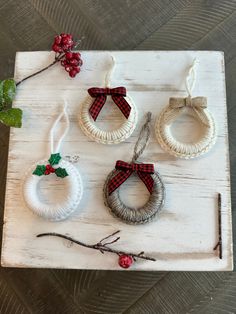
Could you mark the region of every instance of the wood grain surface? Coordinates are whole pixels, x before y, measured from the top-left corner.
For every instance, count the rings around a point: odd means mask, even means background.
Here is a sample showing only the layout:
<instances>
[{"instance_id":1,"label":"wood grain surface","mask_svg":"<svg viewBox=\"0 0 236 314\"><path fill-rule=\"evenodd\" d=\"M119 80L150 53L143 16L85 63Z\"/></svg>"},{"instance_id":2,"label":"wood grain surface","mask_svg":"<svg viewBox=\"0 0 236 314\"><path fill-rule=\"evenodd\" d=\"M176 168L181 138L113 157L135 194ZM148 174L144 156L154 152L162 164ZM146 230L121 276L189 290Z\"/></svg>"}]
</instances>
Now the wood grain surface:
<instances>
[{"instance_id":1,"label":"wood grain surface","mask_svg":"<svg viewBox=\"0 0 236 314\"><path fill-rule=\"evenodd\" d=\"M235 176L236 164L235 124L236 118L235 96L236 76L236 38L235 33L236 1L228 0L217 1L189 0L164 1L158 0L138 1L134 0L122 1L109 0L92 1L60 0L56 1L36 0L0 0L0 54L1 78L13 76L15 51L50 49L51 40L54 35L63 31L71 32L76 36L85 36L81 49L131 49L172 50L176 49L221 50L225 51L227 98L228 109L233 212L236 204ZM134 273L102 271L0 269L0 313L7 313L192 313L234 313L236 308L236 273L192 272L163 272L138 272ZM3 215L9 130L1 125L0 132L0 200L1 216ZM233 224L235 227L235 218L233 214Z\"/></svg>"},{"instance_id":2,"label":"wood grain surface","mask_svg":"<svg viewBox=\"0 0 236 314\"><path fill-rule=\"evenodd\" d=\"M146 254L157 258L156 262L136 262L131 269L141 270L232 270L232 249L230 184L228 150L228 136L225 91L224 58L222 52L203 51L81 51L84 64L79 76L72 80L59 64L19 86L14 105L24 110L23 125L21 129L11 129L9 152L2 250L2 265L6 267L34 267L98 269L120 269L115 257L109 254L105 257L95 251L66 246L65 241L53 238L36 238L37 234L47 232L58 232L90 244L117 230L121 230L121 240L114 246L118 249L125 248L129 251L139 252L145 250ZM78 154L80 158L77 167L82 177L84 194L76 212L64 221L56 223L46 221L32 213L25 202L22 193L25 177L32 165L40 164L40 160L49 158L49 131L62 108L64 96L68 102L68 112L70 119L70 128L61 148L62 156ZM151 134L149 144L139 160L148 163L154 163L161 176L165 186L166 196L164 208L154 221L144 225L128 225L112 216L104 204L103 195L103 184L109 172L114 169L116 160L131 160L134 146L147 111L152 112ZM154 124L161 111L168 103L169 97L182 97L187 95L185 88L185 78L192 63L195 58L199 61L196 70L196 82L192 92L193 96L204 95L208 100L208 108L214 117L217 128L217 143L206 155L190 160L175 158L160 148L154 133ZM111 80L111 87L124 85L135 104L138 112L138 125L130 138L117 145L102 145L87 138L78 126L79 108L87 98L87 89L92 86L104 86L104 79L111 66L111 56L115 57L115 66ZM54 52L17 52L15 64L15 80L19 81L49 64L54 57ZM40 201L52 203L64 201L66 194L66 185L53 176L43 177L39 186ZM141 206L148 200L148 193L141 181L131 177L121 187L122 200L130 207ZM114 104L108 99L95 124L102 129L116 129L123 123L124 119ZM201 128L194 118L183 116L172 125L172 131L175 135L188 141L199 138ZM218 215L217 196L219 191L222 195L222 236L223 258L219 260L219 253L213 249L218 240ZM66 124L62 120L54 137L64 129ZM139 64L146 60L145 64L138 70Z\"/></svg>"}]
</instances>

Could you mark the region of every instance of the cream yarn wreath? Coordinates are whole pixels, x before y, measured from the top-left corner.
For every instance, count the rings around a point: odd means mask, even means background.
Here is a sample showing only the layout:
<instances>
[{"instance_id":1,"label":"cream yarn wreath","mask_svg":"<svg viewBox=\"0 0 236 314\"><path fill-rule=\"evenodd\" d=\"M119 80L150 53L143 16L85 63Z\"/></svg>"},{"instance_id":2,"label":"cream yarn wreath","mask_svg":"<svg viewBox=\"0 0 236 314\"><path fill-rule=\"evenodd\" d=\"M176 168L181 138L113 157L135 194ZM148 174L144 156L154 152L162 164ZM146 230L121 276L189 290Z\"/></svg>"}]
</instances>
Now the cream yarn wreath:
<instances>
[{"instance_id":1,"label":"cream yarn wreath","mask_svg":"<svg viewBox=\"0 0 236 314\"><path fill-rule=\"evenodd\" d=\"M99 143L106 144L117 144L125 140L130 137L134 130L137 124L138 118L138 113L134 102L129 95L124 98L129 104L131 108L130 114L128 118L124 122L121 127L115 130L109 131L104 131L97 127L90 115L89 109L95 99L88 95L84 102L81 104L78 117L78 121L81 128L85 135L91 139ZM105 80L105 86L108 87L110 86L111 76L115 66L115 60L112 55L112 65L110 70L107 74Z\"/></svg>"},{"instance_id":2,"label":"cream yarn wreath","mask_svg":"<svg viewBox=\"0 0 236 314\"><path fill-rule=\"evenodd\" d=\"M48 160L43 160L36 163L30 170L27 174L24 181L23 188L23 193L24 199L28 207L36 214L48 220L54 221L58 221L66 219L70 215L75 211L82 197L83 191L83 187L81 177L78 171L75 166L66 160L60 159L58 163L54 168L62 167L66 172L68 176L58 179L64 181L67 186L68 190L68 194L63 202L51 204L47 204L42 202L39 198L38 191L38 186L40 182L44 177L44 175L40 176L33 174L33 170L40 164L45 165L48 163ZM51 153L55 155L59 155L58 153L61 143L67 132L69 128L69 121L65 105L63 112L59 115L52 128L50 133L51 149ZM66 119L66 128L58 143L57 147L54 150L54 130L56 126L63 116L64 115Z\"/></svg>"},{"instance_id":3,"label":"cream yarn wreath","mask_svg":"<svg viewBox=\"0 0 236 314\"><path fill-rule=\"evenodd\" d=\"M197 157L206 153L212 148L216 141L217 135L216 125L213 116L207 108L207 99L204 97L198 97L192 98L191 95L196 78L196 71L195 71L197 60L195 59L193 64L186 79L186 89L189 96L185 98L171 98L168 106L163 109L156 121L155 130L156 136L161 147L170 154L180 158L188 159ZM171 124L176 118L183 114L189 114L200 121L202 128L202 136L197 142L191 143L184 143L175 139L171 131Z\"/></svg>"},{"instance_id":4,"label":"cream yarn wreath","mask_svg":"<svg viewBox=\"0 0 236 314\"><path fill-rule=\"evenodd\" d=\"M117 144L125 140L130 137L134 130L137 124L138 117L137 110L134 103L129 96L126 96L126 100L129 104L131 108L130 114L123 124L119 129L111 131L105 131L98 128L94 123L89 113L89 109L93 101L92 97L88 96L82 105L80 109L78 120L81 128L85 135L91 139L99 143L106 144Z\"/></svg>"}]
</instances>

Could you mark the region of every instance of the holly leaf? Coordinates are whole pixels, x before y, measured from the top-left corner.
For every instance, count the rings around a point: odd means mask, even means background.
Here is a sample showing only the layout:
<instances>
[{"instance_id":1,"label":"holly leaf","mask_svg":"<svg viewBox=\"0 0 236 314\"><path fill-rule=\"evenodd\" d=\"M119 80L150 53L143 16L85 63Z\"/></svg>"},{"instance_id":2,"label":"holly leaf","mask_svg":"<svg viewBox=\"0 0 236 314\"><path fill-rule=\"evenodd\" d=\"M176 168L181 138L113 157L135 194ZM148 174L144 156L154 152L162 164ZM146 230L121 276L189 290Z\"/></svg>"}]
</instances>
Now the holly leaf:
<instances>
[{"instance_id":1,"label":"holly leaf","mask_svg":"<svg viewBox=\"0 0 236 314\"><path fill-rule=\"evenodd\" d=\"M6 107L11 105L16 93L16 84L14 80L12 79L5 79L7 80L0 81L0 110L4 109Z\"/></svg>"},{"instance_id":2,"label":"holly leaf","mask_svg":"<svg viewBox=\"0 0 236 314\"><path fill-rule=\"evenodd\" d=\"M61 159L60 153L54 153L56 154L51 154L51 155L48 161L49 161L50 165L54 165L58 164Z\"/></svg>"},{"instance_id":3,"label":"holly leaf","mask_svg":"<svg viewBox=\"0 0 236 314\"><path fill-rule=\"evenodd\" d=\"M60 167L56 169L55 172L57 176L63 178L67 176L68 176L68 174L65 168L62 168Z\"/></svg>"},{"instance_id":4,"label":"holly leaf","mask_svg":"<svg viewBox=\"0 0 236 314\"><path fill-rule=\"evenodd\" d=\"M17 108L11 108L6 110L0 111L0 122L8 126L20 128L22 125L22 115L23 113L21 109Z\"/></svg>"},{"instance_id":5,"label":"holly leaf","mask_svg":"<svg viewBox=\"0 0 236 314\"><path fill-rule=\"evenodd\" d=\"M33 174L40 176L44 175L46 168L46 166L44 165L37 165L36 169L34 170Z\"/></svg>"}]
</instances>

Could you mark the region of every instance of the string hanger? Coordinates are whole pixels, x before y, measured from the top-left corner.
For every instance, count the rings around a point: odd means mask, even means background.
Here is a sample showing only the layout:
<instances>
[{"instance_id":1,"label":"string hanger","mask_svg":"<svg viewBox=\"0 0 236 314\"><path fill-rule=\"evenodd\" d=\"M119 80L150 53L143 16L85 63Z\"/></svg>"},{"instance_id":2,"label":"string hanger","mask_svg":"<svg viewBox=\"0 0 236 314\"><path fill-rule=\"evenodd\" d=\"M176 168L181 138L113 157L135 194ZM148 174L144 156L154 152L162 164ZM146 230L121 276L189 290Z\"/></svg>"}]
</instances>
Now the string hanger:
<instances>
[{"instance_id":1,"label":"string hanger","mask_svg":"<svg viewBox=\"0 0 236 314\"><path fill-rule=\"evenodd\" d=\"M151 112L147 112L146 117L146 121L142 127L137 141L134 148L134 153L133 155L132 162L134 162L141 156L145 149L148 143L150 136L151 131L150 130L150 124L152 115Z\"/></svg>"},{"instance_id":2,"label":"string hanger","mask_svg":"<svg viewBox=\"0 0 236 314\"><path fill-rule=\"evenodd\" d=\"M111 57L111 64L109 69L105 77L105 87L108 87L109 89L111 82L111 78L112 74L114 71L115 66L116 62L114 57L113 55L109 56Z\"/></svg>"},{"instance_id":3,"label":"string hanger","mask_svg":"<svg viewBox=\"0 0 236 314\"><path fill-rule=\"evenodd\" d=\"M185 81L186 90L188 94L188 98L189 96L191 99L192 93L192 92L194 88L196 81L196 69L199 62L200 61L196 58L194 58L193 62L190 68L189 69L188 74Z\"/></svg>"},{"instance_id":4,"label":"string hanger","mask_svg":"<svg viewBox=\"0 0 236 314\"><path fill-rule=\"evenodd\" d=\"M64 106L62 111L55 121L50 131L50 146L51 154L59 152L61 144L67 133L69 129L69 126L70 124L68 115L67 110L68 105L67 100L64 99ZM55 138L54 140L55 133L55 129L58 124L63 117L65 117L66 125L66 126L58 141L57 145L55 145Z\"/></svg>"}]
</instances>

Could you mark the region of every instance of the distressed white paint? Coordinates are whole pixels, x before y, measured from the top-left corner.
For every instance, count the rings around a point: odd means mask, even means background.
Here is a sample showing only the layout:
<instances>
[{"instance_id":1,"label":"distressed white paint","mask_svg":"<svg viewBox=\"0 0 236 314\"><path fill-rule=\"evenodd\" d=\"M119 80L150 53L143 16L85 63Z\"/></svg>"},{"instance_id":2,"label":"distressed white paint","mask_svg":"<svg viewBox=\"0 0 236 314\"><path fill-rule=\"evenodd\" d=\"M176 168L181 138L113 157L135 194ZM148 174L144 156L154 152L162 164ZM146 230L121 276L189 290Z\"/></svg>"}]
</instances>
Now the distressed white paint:
<instances>
[{"instance_id":1,"label":"distressed white paint","mask_svg":"<svg viewBox=\"0 0 236 314\"><path fill-rule=\"evenodd\" d=\"M109 67L110 51L83 51L84 65L81 72L74 80L70 78L59 64L49 70L25 82L19 86L14 106L21 107L24 111L23 129L11 129L4 222L4 228L2 252L2 265L14 267L42 267L104 269L119 269L116 256L111 254L103 255L96 251L76 246L68 246L66 241L56 238L36 238L36 234L50 231L63 233L92 244L116 230L121 230L121 240L113 246L135 252L143 251L156 258L157 262L139 261L132 268L137 270L232 270L232 242L230 188L225 85L224 60L222 52L184 51L173 52L157 51L140 51L112 52L117 62L112 86L125 85L129 94L134 100L139 112L139 123L131 138L118 145L102 145L89 140L78 127L77 120L79 106L86 97L88 88L94 86L103 86L106 71ZM167 103L170 96L185 96L184 80L189 66L196 56L199 60L197 79L193 96L202 95L208 97L208 107L214 116L218 125L218 137L216 145L208 154L193 160L180 160L169 155L162 150L156 140L153 132L150 143L140 161L154 162L164 181L166 188L166 203L157 220L146 225L134 226L125 224L114 218L103 204L102 193L103 184L107 175L113 168L117 159L129 161L132 156L132 151L140 129L144 113L149 110L153 113L152 127L156 117ZM84 195L75 214L63 222L48 222L34 215L23 202L22 191L22 181L27 170L35 161L48 157L49 150L48 132L63 103L63 96L66 96L70 105L68 109L71 122L71 128L62 148L62 154L67 155L79 154L80 158L77 165L83 179ZM16 55L15 77L17 81L45 66L53 60L53 53L45 52L21 52ZM142 183L131 179L122 186L124 202L131 205L141 205L149 196ZM108 129L118 127L123 120L122 115L116 107L107 105L102 111L97 123L99 127ZM222 193L222 214L223 260L219 259L213 248L218 240L217 199L217 192ZM189 138L197 137L197 124L191 119L182 118L173 126L180 137L187 130ZM44 198L48 187L51 191L55 186L46 180L44 188L41 192Z\"/></svg>"}]
</instances>

